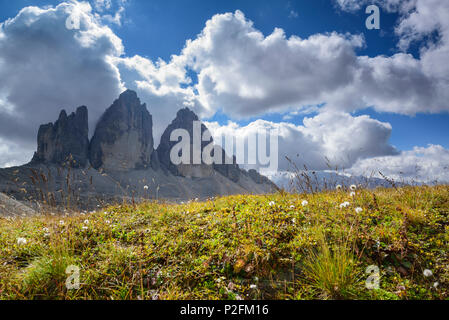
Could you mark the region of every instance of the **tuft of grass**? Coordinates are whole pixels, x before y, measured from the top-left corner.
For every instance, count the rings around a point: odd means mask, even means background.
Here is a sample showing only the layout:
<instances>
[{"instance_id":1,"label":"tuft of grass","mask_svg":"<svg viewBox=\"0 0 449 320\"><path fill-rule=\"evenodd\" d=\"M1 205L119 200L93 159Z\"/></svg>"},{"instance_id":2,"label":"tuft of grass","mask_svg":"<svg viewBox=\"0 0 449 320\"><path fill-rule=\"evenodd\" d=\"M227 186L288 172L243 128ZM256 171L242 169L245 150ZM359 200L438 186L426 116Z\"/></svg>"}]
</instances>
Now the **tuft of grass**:
<instances>
[{"instance_id":1,"label":"tuft of grass","mask_svg":"<svg viewBox=\"0 0 449 320\"><path fill-rule=\"evenodd\" d=\"M358 263L358 259L355 254L353 248L344 240L340 240L331 246L327 243L324 235L320 235L317 248L308 249L304 262L304 272L306 280L310 282L313 289L316 289L323 294L323 298L338 299L342 299L354 297L354 288L357 284L360 275L357 269Z\"/></svg>"}]
</instances>

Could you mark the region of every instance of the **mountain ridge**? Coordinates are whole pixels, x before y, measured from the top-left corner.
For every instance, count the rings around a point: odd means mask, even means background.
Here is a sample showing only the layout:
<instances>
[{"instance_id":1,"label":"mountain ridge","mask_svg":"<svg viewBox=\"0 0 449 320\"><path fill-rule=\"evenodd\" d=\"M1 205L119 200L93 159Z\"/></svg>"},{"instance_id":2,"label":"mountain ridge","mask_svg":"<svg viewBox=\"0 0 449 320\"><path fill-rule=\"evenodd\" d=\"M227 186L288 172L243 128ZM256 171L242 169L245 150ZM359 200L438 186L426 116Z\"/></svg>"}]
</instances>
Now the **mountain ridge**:
<instances>
[{"instance_id":1,"label":"mountain ridge","mask_svg":"<svg viewBox=\"0 0 449 320\"><path fill-rule=\"evenodd\" d=\"M63 109L55 122L43 125L39 129L37 140L37 150L31 162L20 167L0 169L0 191L20 200L36 201L58 205L63 204L68 198L77 200L79 206L91 206L118 201L123 198L136 199L149 198L183 200L238 194L257 194L274 192L278 186L254 170L246 171L234 163L221 165L191 164L173 165L170 160L170 149L178 142L169 141L172 131L181 128L191 133L194 121L199 121L198 116L188 108L180 109L175 118L165 131L157 149L154 145L153 128L153 119L146 106L133 90L125 90L104 113L97 124L92 138L88 140L88 109L84 105L69 115ZM201 122L201 133L209 129ZM212 137L209 142L202 142L201 152L207 143L213 142Z\"/></svg>"}]
</instances>

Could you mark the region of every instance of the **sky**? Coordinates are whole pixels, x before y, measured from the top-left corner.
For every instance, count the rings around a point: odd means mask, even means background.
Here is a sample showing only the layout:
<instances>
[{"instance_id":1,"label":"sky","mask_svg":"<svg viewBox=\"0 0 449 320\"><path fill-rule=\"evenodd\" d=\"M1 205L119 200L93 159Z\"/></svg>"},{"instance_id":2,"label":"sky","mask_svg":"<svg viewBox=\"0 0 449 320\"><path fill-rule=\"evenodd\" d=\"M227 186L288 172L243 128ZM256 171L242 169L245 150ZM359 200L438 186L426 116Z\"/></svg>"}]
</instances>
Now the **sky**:
<instances>
[{"instance_id":1,"label":"sky","mask_svg":"<svg viewBox=\"0 0 449 320\"><path fill-rule=\"evenodd\" d=\"M36 134L40 124L55 121L62 107L70 112L80 105L88 105L91 135L101 114L125 88L136 90L154 118L155 143L179 109L187 106L197 113L214 135L245 136L262 129L276 129L279 133L279 172L291 169L284 157L288 156L316 171L326 169L326 159L354 174L365 175L380 171L392 177L419 177L422 181L449 180L449 2L445 0L332 0L301 1L247 0L208 1L198 0L94 0L90 1L0 0L0 167L20 165L30 160L36 148ZM380 7L380 30L367 30L365 23L369 15L364 11L371 3ZM66 28L68 17L77 18L79 28Z\"/></svg>"}]
</instances>

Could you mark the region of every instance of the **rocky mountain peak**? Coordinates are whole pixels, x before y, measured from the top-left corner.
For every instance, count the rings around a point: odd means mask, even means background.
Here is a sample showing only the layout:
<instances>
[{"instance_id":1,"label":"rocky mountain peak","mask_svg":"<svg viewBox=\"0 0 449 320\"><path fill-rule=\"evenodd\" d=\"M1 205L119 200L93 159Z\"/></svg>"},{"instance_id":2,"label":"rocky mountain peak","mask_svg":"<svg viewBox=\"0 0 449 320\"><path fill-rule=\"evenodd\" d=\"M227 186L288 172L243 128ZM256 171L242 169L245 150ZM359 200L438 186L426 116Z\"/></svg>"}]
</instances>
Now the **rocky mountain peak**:
<instances>
[{"instance_id":1,"label":"rocky mountain peak","mask_svg":"<svg viewBox=\"0 0 449 320\"><path fill-rule=\"evenodd\" d=\"M109 171L126 171L147 168L151 162L151 157L153 153L154 143L152 132L153 124L152 117L148 111L145 104L141 104L136 92L127 89L105 112L97 124L95 132L90 144L90 149L89 156L92 166L96 169L103 168Z\"/></svg>"},{"instance_id":2,"label":"rocky mountain peak","mask_svg":"<svg viewBox=\"0 0 449 320\"><path fill-rule=\"evenodd\" d=\"M32 159L32 163L52 163L61 165L66 163L70 160L71 167L83 167L87 165L88 159L88 148L89 144L88 133L88 111L86 106L81 106L73 113L68 116L65 110L62 110L56 122L40 126L37 141L38 146L37 151Z\"/></svg>"},{"instance_id":3,"label":"rocky mountain peak","mask_svg":"<svg viewBox=\"0 0 449 320\"><path fill-rule=\"evenodd\" d=\"M160 164L166 168L175 175L181 175L179 166L176 166L171 162L170 155L172 148L180 141L171 141L170 137L173 131L179 129L184 129L189 133L190 141L190 150L191 165L193 162L193 150L194 128L194 122L199 120L198 116L188 108L183 108L177 112L176 118L172 122L166 129L162 135L159 147L158 146L157 152ZM201 141L201 152L210 142L214 142L212 137L209 141ZM200 134L200 140L204 132L208 130L206 126L202 123L200 123L201 135Z\"/></svg>"}]
</instances>

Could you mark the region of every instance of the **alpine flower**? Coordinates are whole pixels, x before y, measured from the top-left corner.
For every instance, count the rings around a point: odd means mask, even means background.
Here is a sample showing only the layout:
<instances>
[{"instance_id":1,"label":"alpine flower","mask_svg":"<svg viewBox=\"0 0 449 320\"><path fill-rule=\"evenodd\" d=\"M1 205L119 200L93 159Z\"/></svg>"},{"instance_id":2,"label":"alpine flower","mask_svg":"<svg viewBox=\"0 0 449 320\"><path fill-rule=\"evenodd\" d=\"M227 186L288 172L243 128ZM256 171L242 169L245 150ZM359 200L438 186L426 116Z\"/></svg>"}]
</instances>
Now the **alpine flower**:
<instances>
[{"instance_id":1,"label":"alpine flower","mask_svg":"<svg viewBox=\"0 0 449 320\"><path fill-rule=\"evenodd\" d=\"M433 273L431 270L427 269L426 268L423 272L423 275L426 277L430 277L434 274Z\"/></svg>"}]
</instances>

